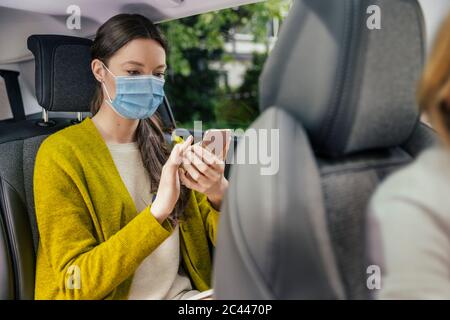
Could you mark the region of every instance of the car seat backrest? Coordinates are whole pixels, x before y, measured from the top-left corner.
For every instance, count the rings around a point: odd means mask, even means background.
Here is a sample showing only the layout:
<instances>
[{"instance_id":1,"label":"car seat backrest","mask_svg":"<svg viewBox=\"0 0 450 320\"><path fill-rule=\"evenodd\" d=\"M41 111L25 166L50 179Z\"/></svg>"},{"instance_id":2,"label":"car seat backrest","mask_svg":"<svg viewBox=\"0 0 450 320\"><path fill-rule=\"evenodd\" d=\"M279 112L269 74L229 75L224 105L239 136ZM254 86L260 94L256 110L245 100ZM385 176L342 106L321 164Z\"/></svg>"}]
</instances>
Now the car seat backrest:
<instances>
[{"instance_id":1,"label":"car seat backrest","mask_svg":"<svg viewBox=\"0 0 450 320\"><path fill-rule=\"evenodd\" d=\"M422 13L416 0L296 0L281 28L278 40L265 65L260 80L260 107L262 114L249 129L277 130L279 136L278 145L278 170L274 175L264 176L260 170L268 166L263 162L232 165L229 192L224 200L215 256L214 285L217 299L255 299L268 298L291 299L365 299L371 297L367 285L366 232L365 210L370 197L379 183L388 175L408 163L425 148L435 142L434 132L420 122L414 91L424 62L424 35ZM374 12L379 12L380 24L375 21ZM245 145L240 143L237 152L244 152Z\"/></svg>"},{"instance_id":2,"label":"car seat backrest","mask_svg":"<svg viewBox=\"0 0 450 320\"><path fill-rule=\"evenodd\" d=\"M36 96L38 103L45 109L49 111L57 111L88 112L90 104L95 88L95 79L91 71L90 66L91 57L90 52L90 48L92 41L88 39L69 36L55 35L33 35L28 38L27 44L29 49L34 53L36 64L35 82Z\"/></svg>"},{"instance_id":3,"label":"car seat backrest","mask_svg":"<svg viewBox=\"0 0 450 320\"><path fill-rule=\"evenodd\" d=\"M273 106L285 109L303 125L311 141L315 152L322 155L334 157L362 151L401 145L411 134L417 122L419 113L416 107L415 92L425 56L423 18L418 1L402 0L379 0L373 1L346 0L342 1L298 1L296 8L297 15L289 16L260 78L260 107L262 111ZM380 29L368 29L370 15L367 8L379 7L380 17Z\"/></svg>"}]
</instances>

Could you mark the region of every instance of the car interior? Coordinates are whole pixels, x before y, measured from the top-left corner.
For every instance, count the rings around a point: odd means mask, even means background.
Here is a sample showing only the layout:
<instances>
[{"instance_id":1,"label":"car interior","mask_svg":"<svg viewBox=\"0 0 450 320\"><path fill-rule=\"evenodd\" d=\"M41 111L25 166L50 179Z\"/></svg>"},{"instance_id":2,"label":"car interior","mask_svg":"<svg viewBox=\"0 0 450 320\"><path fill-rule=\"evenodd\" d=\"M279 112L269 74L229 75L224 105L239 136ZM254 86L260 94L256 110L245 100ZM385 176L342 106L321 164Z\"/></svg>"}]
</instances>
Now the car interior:
<instances>
[{"instance_id":1,"label":"car interior","mask_svg":"<svg viewBox=\"0 0 450 320\"><path fill-rule=\"evenodd\" d=\"M386 177L414 160L421 151L435 143L436 136L432 128L422 121L415 100L415 89L425 60L430 37L426 22L424 0L294 0L259 79L259 115L250 128L279 130L279 172L274 175L260 175L261 164L227 164L226 172L230 185L221 209L220 230L214 256L213 284L215 299L372 299L372 294L366 285L368 260L366 208L371 195ZM90 65L90 47L97 24L89 16L83 36L74 35L56 27L47 32L35 33L31 21L26 31L19 32L17 38L24 39L23 48L14 54L12 49L5 49L6 54L19 58L26 52L26 74L32 75L33 91L25 100L20 72L1 64L0 77L4 80L11 117L0 121L0 300L12 299L27 300L34 298L35 259L39 238L34 211L33 174L35 157L41 143L49 135L79 122L88 115L95 82ZM139 10L159 22L246 4L254 1L223 0L215 3L193 0L164 2L155 0L139 7L127 1L118 1L98 16L101 23L115 13ZM16 14L24 19L43 12L35 0L19 2L0 0L0 17ZM179 129L168 98L158 108L169 143L172 131ZM366 7L377 4L383 12L383 29L374 31L366 28ZM48 6L48 14L56 24L60 8ZM231 153L246 146L239 143L244 137L235 137ZM33 98L42 110L25 106ZM102 2L93 1L88 10L95 11ZM179 1L185 5L177 10Z\"/></svg>"}]
</instances>

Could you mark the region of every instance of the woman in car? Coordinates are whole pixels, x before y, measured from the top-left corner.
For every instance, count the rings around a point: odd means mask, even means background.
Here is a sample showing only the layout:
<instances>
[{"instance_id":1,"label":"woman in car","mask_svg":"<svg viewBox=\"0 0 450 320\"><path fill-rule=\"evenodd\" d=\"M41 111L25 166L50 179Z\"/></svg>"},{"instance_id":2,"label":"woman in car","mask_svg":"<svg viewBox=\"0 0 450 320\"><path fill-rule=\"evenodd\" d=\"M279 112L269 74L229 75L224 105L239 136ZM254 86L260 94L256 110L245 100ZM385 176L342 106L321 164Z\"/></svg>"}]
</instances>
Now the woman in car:
<instances>
[{"instance_id":1,"label":"woman in car","mask_svg":"<svg viewBox=\"0 0 450 320\"><path fill-rule=\"evenodd\" d=\"M370 211L374 220L373 226L378 229L381 237L381 254L383 262L379 260L382 270L381 289L377 297L384 299L450 299L450 148L450 15L440 30L433 50L423 74L418 92L418 99L421 110L425 113L441 139L439 144L420 155L416 161L387 179L376 193L371 202Z\"/></svg>"},{"instance_id":2,"label":"woman in car","mask_svg":"<svg viewBox=\"0 0 450 320\"><path fill-rule=\"evenodd\" d=\"M211 272L211 249L215 241L221 201L228 183L224 176L224 162L192 142L192 136L171 146L166 144L160 122L155 112L164 97L164 75L166 68L166 43L158 29L146 18L140 15L121 14L111 18L99 28L91 50L92 56L91 66L97 85L91 108L93 117L53 134L42 143L37 155L34 174L34 191L37 221L40 237L37 259L35 297L41 299L185 299L210 288Z\"/></svg>"}]
</instances>

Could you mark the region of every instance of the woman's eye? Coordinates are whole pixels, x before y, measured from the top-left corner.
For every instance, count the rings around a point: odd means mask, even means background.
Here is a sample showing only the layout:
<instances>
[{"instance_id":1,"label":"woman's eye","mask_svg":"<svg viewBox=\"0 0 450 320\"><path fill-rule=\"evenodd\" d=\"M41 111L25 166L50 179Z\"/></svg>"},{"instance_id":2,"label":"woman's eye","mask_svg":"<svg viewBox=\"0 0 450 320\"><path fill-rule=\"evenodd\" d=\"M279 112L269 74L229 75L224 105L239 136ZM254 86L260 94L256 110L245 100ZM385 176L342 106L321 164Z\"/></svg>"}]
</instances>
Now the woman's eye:
<instances>
[{"instance_id":1,"label":"woman's eye","mask_svg":"<svg viewBox=\"0 0 450 320\"><path fill-rule=\"evenodd\" d=\"M129 75L138 75L141 73L139 71L135 70L129 70L127 71Z\"/></svg>"},{"instance_id":2,"label":"woman's eye","mask_svg":"<svg viewBox=\"0 0 450 320\"><path fill-rule=\"evenodd\" d=\"M165 75L164 73L160 72L161 73L156 73L155 76L159 78L163 79Z\"/></svg>"}]
</instances>

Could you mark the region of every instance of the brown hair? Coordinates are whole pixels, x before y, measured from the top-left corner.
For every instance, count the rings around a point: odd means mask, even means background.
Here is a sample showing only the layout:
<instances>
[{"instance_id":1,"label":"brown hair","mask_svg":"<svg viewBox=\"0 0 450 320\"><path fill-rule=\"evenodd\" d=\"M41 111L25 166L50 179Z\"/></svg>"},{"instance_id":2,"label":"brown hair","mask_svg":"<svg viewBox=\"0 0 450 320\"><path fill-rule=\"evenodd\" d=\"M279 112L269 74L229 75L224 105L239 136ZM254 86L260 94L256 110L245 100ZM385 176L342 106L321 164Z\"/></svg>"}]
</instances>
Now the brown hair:
<instances>
[{"instance_id":1,"label":"brown hair","mask_svg":"<svg viewBox=\"0 0 450 320\"><path fill-rule=\"evenodd\" d=\"M110 58L121 48L129 42L135 39L152 39L159 43L167 53L167 46L166 42L158 28L149 20L143 16L138 14L120 14L111 18L107 21L98 29L95 39L91 48L91 58L101 60L107 67ZM140 120L136 132L137 141L144 166L150 177L152 193L156 192L159 184L162 168L170 154L170 149L165 140L160 117L155 113L152 117ZM182 215L189 196L189 191L185 186L181 185L181 193L171 217L177 219ZM93 116L97 113L104 100L101 84L97 81L97 86L91 104L91 110Z\"/></svg>"},{"instance_id":2,"label":"brown hair","mask_svg":"<svg viewBox=\"0 0 450 320\"><path fill-rule=\"evenodd\" d=\"M429 118L432 125L437 131L445 142L450 146L450 14L443 24L438 34L432 51L422 76L418 91L418 101L420 108Z\"/></svg>"}]
</instances>

